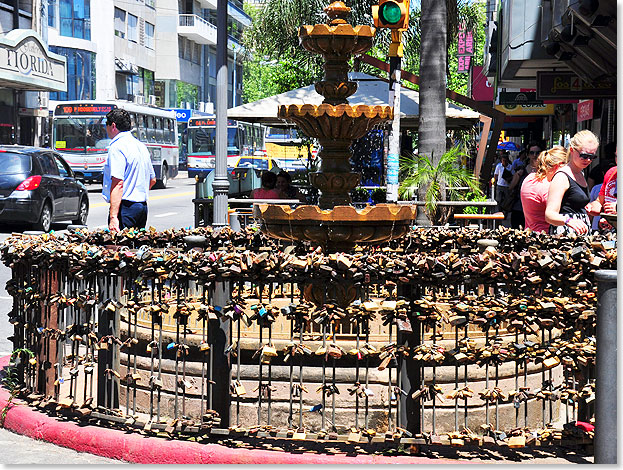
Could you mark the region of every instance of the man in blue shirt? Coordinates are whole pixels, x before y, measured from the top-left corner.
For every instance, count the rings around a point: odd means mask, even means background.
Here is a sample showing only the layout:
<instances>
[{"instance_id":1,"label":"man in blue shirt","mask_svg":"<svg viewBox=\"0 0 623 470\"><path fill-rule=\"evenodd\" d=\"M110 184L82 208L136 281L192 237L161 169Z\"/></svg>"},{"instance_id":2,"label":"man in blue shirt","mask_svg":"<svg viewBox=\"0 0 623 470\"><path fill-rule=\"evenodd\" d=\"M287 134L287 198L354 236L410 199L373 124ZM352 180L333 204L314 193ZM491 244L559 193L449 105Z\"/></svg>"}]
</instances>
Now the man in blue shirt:
<instances>
[{"instance_id":1,"label":"man in blue shirt","mask_svg":"<svg viewBox=\"0 0 623 470\"><path fill-rule=\"evenodd\" d=\"M122 109L114 109L107 114L106 131L111 141L108 152L108 156L104 169L102 195L105 200L110 203L109 220L109 230L116 231L129 227L138 228L144 228L147 221L147 202L149 189L155 184L156 180L149 152L146 146L131 134L131 119L129 113Z\"/></svg>"}]
</instances>

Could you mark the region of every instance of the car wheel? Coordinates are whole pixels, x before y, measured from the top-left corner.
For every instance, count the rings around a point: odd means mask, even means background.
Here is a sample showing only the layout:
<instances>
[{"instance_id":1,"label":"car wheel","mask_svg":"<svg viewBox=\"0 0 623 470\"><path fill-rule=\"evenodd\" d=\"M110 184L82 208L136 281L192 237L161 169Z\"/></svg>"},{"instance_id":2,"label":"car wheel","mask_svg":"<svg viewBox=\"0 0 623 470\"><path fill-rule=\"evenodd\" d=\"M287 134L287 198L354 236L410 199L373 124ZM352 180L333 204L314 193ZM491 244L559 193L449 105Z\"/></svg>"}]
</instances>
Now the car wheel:
<instances>
[{"instance_id":1,"label":"car wheel","mask_svg":"<svg viewBox=\"0 0 623 470\"><path fill-rule=\"evenodd\" d=\"M50 202L45 202L40 215L39 221L35 224L35 228L45 232L49 232L51 226L52 220L52 208Z\"/></svg>"},{"instance_id":2,"label":"car wheel","mask_svg":"<svg viewBox=\"0 0 623 470\"><path fill-rule=\"evenodd\" d=\"M161 179L157 181L157 182L156 186L161 189L165 189L167 187L168 179L168 167L165 162L162 166L161 173Z\"/></svg>"},{"instance_id":3,"label":"car wheel","mask_svg":"<svg viewBox=\"0 0 623 470\"><path fill-rule=\"evenodd\" d=\"M88 216L89 209L88 200L87 198L82 198L80 202L79 210L77 219L72 220L72 223L76 225L86 225Z\"/></svg>"}]
</instances>

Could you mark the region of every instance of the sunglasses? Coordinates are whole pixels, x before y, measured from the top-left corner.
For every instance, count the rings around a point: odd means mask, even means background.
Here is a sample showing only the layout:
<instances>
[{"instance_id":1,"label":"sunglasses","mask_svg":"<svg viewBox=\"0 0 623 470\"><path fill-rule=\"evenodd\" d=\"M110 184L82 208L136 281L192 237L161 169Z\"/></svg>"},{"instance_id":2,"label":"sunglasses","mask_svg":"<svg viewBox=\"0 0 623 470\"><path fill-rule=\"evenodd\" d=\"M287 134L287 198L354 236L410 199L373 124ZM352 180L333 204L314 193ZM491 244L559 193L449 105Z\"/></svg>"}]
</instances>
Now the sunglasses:
<instances>
[{"instance_id":1,"label":"sunglasses","mask_svg":"<svg viewBox=\"0 0 623 470\"><path fill-rule=\"evenodd\" d=\"M596 154L592 153L577 152L579 153L579 157L584 160L592 160L596 158Z\"/></svg>"}]
</instances>

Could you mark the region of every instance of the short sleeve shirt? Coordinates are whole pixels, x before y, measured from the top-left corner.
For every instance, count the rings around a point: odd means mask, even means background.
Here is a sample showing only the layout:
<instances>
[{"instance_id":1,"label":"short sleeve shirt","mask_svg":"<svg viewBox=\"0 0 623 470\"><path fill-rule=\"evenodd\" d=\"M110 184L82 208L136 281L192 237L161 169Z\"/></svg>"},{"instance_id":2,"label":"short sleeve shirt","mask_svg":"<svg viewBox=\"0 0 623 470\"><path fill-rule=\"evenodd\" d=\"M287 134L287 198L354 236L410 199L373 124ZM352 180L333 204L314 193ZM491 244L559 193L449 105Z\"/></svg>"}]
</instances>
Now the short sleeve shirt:
<instances>
[{"instance_id":1,"label":"short sleeve shirt","mask_svg":"<svg viewBox=\"0 0 623 470\"><path fill-rule=\"evenodd\" d=\"M112 177L123 180L123 191L122 200L137 202L146 202L148 197L150 181L155 175L149 152L146 146L132 135L130 131L119 133L110 143L107 160L104 167L102 196L109 203Z\"/></svg>"},{"instance_id":2,"label":"short sleeve shirt","mask_svg":"<svg viewBox=\"0 0 623 470\"><path fill-rule=\"evenodd\" d=\"M545 219L545 211L547 204L547 199L549 187L549 183L546 178L539 180L536 177L536 173L530 173L523 181L520 192L521 201L525 218L525 226L535 232L548 232L550 224Z\"/></svg>"},{"instance_id":3,"label":"short sleeve shirt","mask_svg":"<svg viewBox=\"0 0 623 470\"><path fill-rule=\"evenodd\" d=\"M495 180L497 185L500 186L504 186L508 187L509 183L502 177L502 175L505 169L511 170L511 166L509 163L509 165L505 167L501 164L503 163L498 163L495 169L494 174Z\"/></svg>"},{"instance_id":4,"label":"short sleeve shirt","mask_svg":"<svg viewBox=\"0 0 623 470\"><path fill-rule=\"evenodd\" d=\"M617 196L617 166L614 166L607 171L604 177L603 183L600 192L600 196L604 197L605 202L616 200Z\"/></svg>"}]
</instances>

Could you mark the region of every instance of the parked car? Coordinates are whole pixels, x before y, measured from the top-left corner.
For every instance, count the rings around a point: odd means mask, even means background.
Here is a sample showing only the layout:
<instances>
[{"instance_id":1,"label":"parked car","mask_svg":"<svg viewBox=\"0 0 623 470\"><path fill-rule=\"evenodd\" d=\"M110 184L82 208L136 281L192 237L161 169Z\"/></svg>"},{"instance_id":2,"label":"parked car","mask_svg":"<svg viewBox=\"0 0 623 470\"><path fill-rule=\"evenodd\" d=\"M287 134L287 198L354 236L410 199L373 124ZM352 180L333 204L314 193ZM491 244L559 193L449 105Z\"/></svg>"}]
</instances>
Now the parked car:
<instances>
[{"instance_id":1,"label":"parked car","mask_svg":"<svg viewBox=\"0 0 623 470\"><path fill-rule=\"evenodd\" d=\"M36 229L48 232L53 222L70 221L75 224L86 225L89 207L88 192L83 182L76 179L73 172L61 155L49 149L32 147L0 145L0 223L22 222L33 224Z\"/></svg>"}]
</instances>

